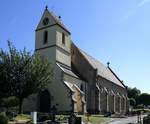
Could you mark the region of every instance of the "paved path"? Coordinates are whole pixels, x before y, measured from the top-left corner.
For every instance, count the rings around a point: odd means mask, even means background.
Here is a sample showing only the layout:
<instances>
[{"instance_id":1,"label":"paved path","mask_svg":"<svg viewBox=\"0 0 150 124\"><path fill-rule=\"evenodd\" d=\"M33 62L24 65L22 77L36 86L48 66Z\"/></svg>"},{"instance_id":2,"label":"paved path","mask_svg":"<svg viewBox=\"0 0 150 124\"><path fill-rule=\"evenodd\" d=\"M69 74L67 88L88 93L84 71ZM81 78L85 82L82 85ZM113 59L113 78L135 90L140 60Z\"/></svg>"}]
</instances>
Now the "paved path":
<instances>
[{"instance_id":1,"label":"paved path","mask_svg":"<svg viewBox=\"0 0 150 124\"><path fill-rule=\"evenodd\" d=\"M133 117L122 118L118 118L114 119L114 121L106 123L104 124L131 124L129 123L133 124L137 124L137 116L133 116ZM144 114L142 117L143 119Z\"/></svg>"}]
</instances>

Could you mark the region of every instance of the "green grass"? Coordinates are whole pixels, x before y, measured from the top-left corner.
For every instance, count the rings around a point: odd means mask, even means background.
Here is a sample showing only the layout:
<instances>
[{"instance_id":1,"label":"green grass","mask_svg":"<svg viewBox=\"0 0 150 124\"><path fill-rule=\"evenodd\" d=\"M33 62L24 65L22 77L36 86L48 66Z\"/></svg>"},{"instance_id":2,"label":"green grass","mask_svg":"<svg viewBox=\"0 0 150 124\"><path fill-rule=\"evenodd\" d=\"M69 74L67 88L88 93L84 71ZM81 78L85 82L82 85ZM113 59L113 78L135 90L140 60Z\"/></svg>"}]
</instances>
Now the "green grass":
<instances>
[{"instance_id":1,"label":"green grass","mask_svg":"<svg viewBox=\"0 0 150 124\"><path fill-rule=\"evenodd\" d=\"M9 123L7 124L15 124L17 122L27 122L31 120L31 119L30 115L22 114L18 115L17 115L14 120L15 121L9 121Z\"/></svg>"},{"instance_id":2,"label":"green grass","mask_svg":"<svg viewBox=\"0 0 150 124\"><path fill-rule=\"evenodd\" d=\"M16 124L16 122L9 121L8 124Z\"/></svg>"},{"instance_id":3,"label":"green grass","mask_svg":"<svg viewBox=\"0 0 150 124\"><path fill-rule=\"evenodd\" d=\"M112 120L110 118L106 118L102 116L104 115L92 115L90 116L89 117L89 121L87 122L90 122L94 124L101 124L103 122L108 122ZM82 117L82 121L86 123L88 119L87 120L87 116L81 116L83 115L79 116Z\"/></svg>"},{"instance_id":4,"label":"green grass","mask_svg":"<svg viewBox=\"0 0 150 124\"><path fill-rule=\"evenodd\" d=\"M31 119L30 115L24 114L19 114L21 115L17 115L16 119L22 119L20 120L24 119L22 120L27 119Z\"/></svg>"},{"instance_id":5,"label":"green grass","mask_svg":"<svg viewBox=\"0 0 150 124\"><path fill-rule=\"evenodd\" d=\"M70 115L56 115L56 120L59 121L64 121L68 120L69 116Z\"/></svg>"},{"instance_id":6,"label":"green grass","mask_svg":"<svg viewBox=\"0 0 150 124\"><path fill-rule=\"evenodd\" d=\"M17 115L15 119L18 120L27 120L31 119L30 115L22 114L18 115Z\"/></svg>"},{"instance_id":7,"label":"green grass","mask_svg":"<svg viewBox=\"0 0 150 124\"><path fill-rule=\"evenodd\" d=\"M8 124L16 124L16 122L10 122L12 121L8 122Z\"/></svg>"},{"instance_id":8,"label":"green grass","mask_svg":"<svg viewBox=\"0 0 150 124\"><path fill-rule=\"evenodd\" d=\"M136 112L139 111L146 112L150 112L150 109L133 109L132 111Z\"/></svg>"},{"instance_id":9,"label":"green grass","mask_svg":"<svg viewBox=\"0 0 150 124\"><path fill-rule=\"evenodd\" d=\"M88 122L92 122L90 123L97 124L101 124L103 122L108 122L112 120L110 118L106 118L102 116L104 115L90 115L89 117L89 121ZM11 121L7 124L15 124L16 120L18 122L26 122L31 120L31 119L30 115L20 114L22 115L18 115L15 119L15 121ZM57 115L56 118L56 120L60 121L64 121L68 119L69 116L63 115ZM79 115L79 117L82 117L82 121L85 122L87 122L87 120L87 116L83 115Z\"/></svg>"},{"instance_id":10,"label":"green grass","mask_svg":"<svg viewBox=\"0 0 150 124\"><path fill-rule=\"evenodd\" d=\"M108 122L112 120L109 118L105 118L104 115L91 115L89 118L89 122L93 123L94 124L99 124L103 122ZM60 121L64 121L69 119L67 118L70 116L66 115L57 115L56 118L56 120ZM87 116L83 115L78 115L78 117L82 117L82 121L85 122L87 122Z\"/></svg>"}]
</instances>

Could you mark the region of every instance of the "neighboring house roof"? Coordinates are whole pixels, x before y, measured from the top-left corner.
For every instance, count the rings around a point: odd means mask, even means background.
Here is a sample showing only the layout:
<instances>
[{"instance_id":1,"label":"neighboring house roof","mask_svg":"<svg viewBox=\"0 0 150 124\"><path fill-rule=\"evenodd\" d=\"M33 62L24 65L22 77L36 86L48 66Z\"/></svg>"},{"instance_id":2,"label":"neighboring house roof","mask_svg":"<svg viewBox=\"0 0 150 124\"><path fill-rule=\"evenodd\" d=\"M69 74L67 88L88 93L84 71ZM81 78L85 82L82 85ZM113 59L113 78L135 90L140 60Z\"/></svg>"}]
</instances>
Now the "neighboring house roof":
<instances>
[{"instance_id":1,"label":"neighboring house roof","mask_svg":"<svg viewBox=\"0 0 150 124\"><path fill-rule=\"evenodd\" d=\"M72 72L71 68L63 64L57 62L56 64L58 65L63 72L74 77L79 79L79 77L75 74Z\"/></svg>"},{"instance_id":2,"label":"neighboring house roof","mask_svg":"<svg viewBox=\"0 0 150 124\"><path fill-rule=\"evenodd\" d=\"M98 73L98 75L116 84L122 87L123 87L125 86L121 83L123 82L119 82L121 81L117 79L119 78L115 78L117 77L110 71L110 69L94 58L86 53L80 49L79 49L82 54L86 59L92 66L93 68L97 69Z\"/></svg>"}]
</instances>

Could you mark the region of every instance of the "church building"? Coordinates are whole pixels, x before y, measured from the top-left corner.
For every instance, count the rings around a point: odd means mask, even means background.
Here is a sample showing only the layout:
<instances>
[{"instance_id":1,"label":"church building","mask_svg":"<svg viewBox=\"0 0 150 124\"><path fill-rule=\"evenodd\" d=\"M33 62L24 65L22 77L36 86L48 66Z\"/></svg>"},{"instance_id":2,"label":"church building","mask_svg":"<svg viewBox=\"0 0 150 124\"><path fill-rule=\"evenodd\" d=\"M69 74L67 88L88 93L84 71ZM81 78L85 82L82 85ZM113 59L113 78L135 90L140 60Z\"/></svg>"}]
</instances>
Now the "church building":
<instances>
[{"instance_id":1,"label":"church building","mask_svg":"<svg viewBox=\"0 0 150 124\"><path fill-rule=\"evenodd\" d=\"M23 107L24 111L36 111L45 113L46 112L50 112L52 107L54 106L57 108L57 112L62 113L68 113L73 112L81 114L86 112L91 113L103 113L107 112L120 113L126 113L128 110L128 105L127 88L124 84L109 66L109 63L107 63L107 66L104 65L96 59L85 52L79 48L75 45L71 38L71 34L64 24L62 23L61 18L56 16L51 12L46 7L42 17L36 29L35 33L36 37L35 42L35 52L40 55L44 59L48 59L52 64L54 71L54 78L52 83L48 85L46 89L36 94L31 95L31 96L24 100Z\"/></svg>"}]
</instances>

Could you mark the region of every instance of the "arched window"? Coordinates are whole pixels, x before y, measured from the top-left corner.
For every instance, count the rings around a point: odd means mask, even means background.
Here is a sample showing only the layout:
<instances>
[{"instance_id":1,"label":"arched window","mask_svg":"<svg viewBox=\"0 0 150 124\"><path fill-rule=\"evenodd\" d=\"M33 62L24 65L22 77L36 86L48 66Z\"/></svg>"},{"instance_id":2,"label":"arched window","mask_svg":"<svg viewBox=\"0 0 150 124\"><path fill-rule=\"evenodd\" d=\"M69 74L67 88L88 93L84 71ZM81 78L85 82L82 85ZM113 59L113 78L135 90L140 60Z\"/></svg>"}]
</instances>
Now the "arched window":
<instances>
[{"instance_id":1,"label":"arched window","mask_svg":"<svg viewBox=\"0 0 150 124\"><path fill-rule=\"evenodd\" d=\"M51 106L51 96L48 90L43 90L45 91L41 91L39 95L39 101L40 99L39 103L40 107L39 105L40 112L46 113L50 112Z\"/></svg>"},{"instance_id":2,"label":"arched window","mask_svg":"<svg viewBox=\"0 0 150 124\"><path fill-rule=\"evenodd\" d=\"M48 41L48 31L44 31L43 38L43 39L44 42L42 43L46 44Z\"/></svg>"}]
</instances>

